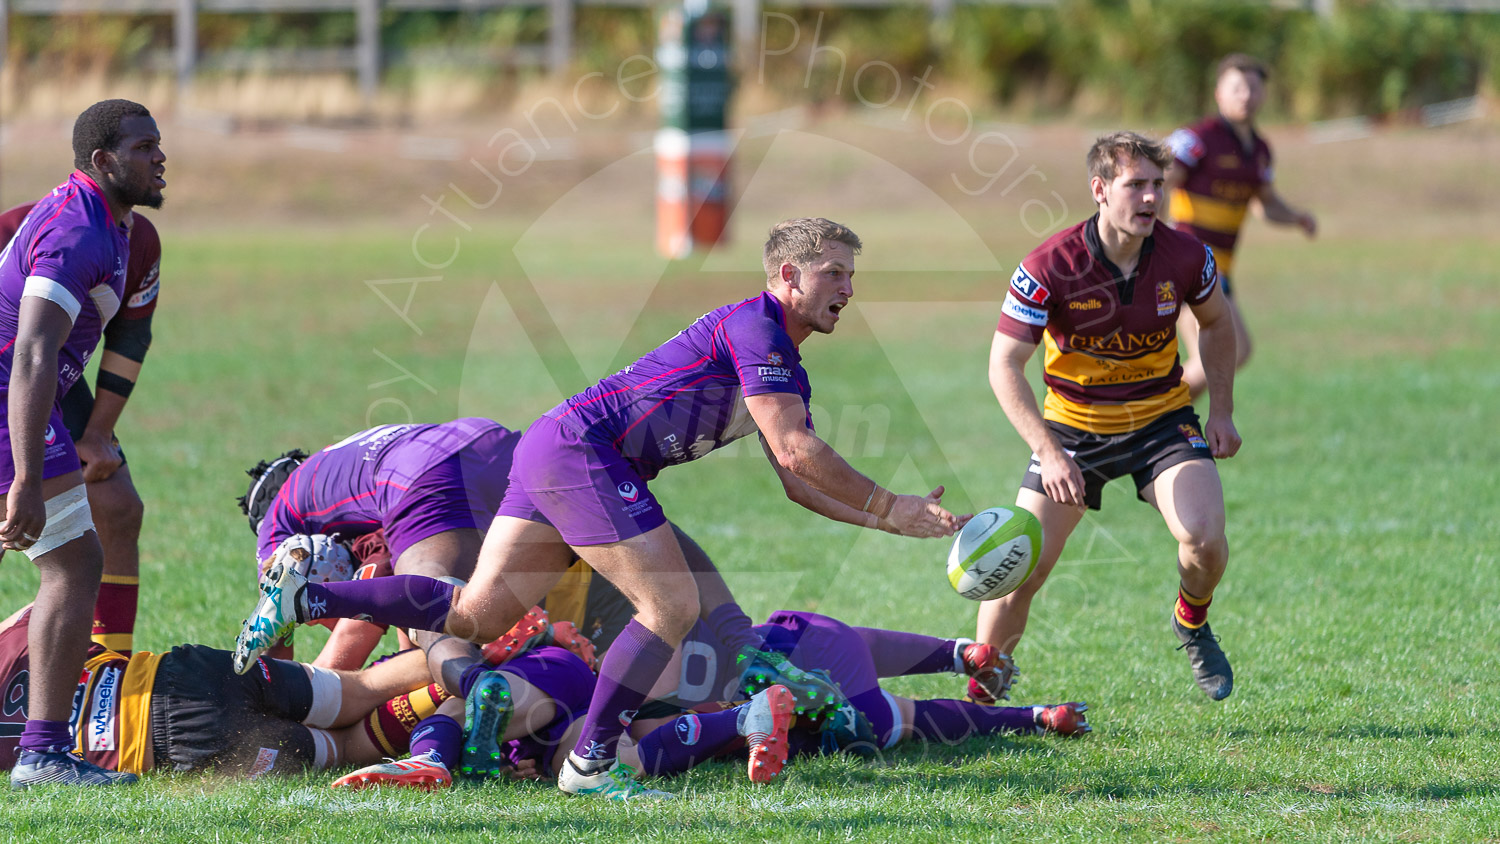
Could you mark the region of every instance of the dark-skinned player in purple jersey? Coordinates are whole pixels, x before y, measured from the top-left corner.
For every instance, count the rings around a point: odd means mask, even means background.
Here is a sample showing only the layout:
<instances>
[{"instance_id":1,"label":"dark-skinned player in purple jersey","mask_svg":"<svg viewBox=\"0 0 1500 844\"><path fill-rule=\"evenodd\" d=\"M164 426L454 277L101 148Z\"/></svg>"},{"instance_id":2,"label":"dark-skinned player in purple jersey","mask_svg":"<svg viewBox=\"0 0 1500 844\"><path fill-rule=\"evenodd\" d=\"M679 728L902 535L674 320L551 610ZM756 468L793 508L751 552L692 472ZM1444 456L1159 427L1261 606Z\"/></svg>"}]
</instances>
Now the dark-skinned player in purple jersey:
<instances>
[{"instance_id":1,"label":"dark-skinned player in purple jersey","mask_svg":"<svg viewBox=\"0 0 1500 844\"><path fill-rule=\"evenodd\" d=\"M0 392L6 429L0 449L0 492L4 492L4 523L0 527L0 546L25 553L40 570L40 583L27 633L31 660L28 719L19 741L20 756L10 774L13 788L44 784L105 785L133 781L134 776L109 773L69 752L74 747L68 721L74 692L89 645L92 617L103 568L103 553L93 526L77 451L64 426L58 400L80 379L105 327L121 306L129 255L128 219L134 205L161 206L165 160L156 123L144 106L124 100L106 100L84 111L73 126L74 173L35 206L0 256Z\"/></svg>"},{"instance_id":2,"label":"dark-skinned player in purple jersey","mask_svg":"<svg viewBox=\"0 0 1500 844\"><path fill-rule=\"evenodd\" d=\"M79 379L59 400L63 421L78 451L95 528L104 552L104 571L93 618L92 640L106 648L129 656L132 650L139 592L139 539L145 508L136 489L124 454L114 430L139 378L152 338L153 315L159 301L161 245L155 226L142 213L132 211L125 289L120 310L103 329L103 352L93 393L85 379ZM0 214L0 243L9 242L36 203L27 203Z\"/></svg>"},{"instance_id":3,"label":"dark-skinned player in purple jersey","mask_svg":"<svg viewBox=\"0 0 1500 844\"><path fill-rule=\"evenodd\" d=\"M850 229L825 219L795 219L773 225L762 255L767 292L712 311L637 362L554 408L526 430L515 452L509 489L482 548L474 579L465 588L413 577L335 584L306 584L290 566L264 588L261 602L243 628L236 650L243 667L317 604L328 617L361 616L484 642L506 631L555 584L576 553L631 600L638 612L607 652L581 734L558 778L566 793L621 799L670 796L641 787L629 766L620 765L615 748L626 725L700 614L700 585L648 484L664 468L696 459L756 431L790 499L831 519L913 537L949 537L965 522L941 506L941 487L927 495L895 495L855 470L812 430L809 411L810 387L798 348L812 333L831 334L853 293L854 258L862 243ZM806 711L833 703L834 687L764 649L749 620L726 590L704 598L708 627L740 653L748 677L758 683L786 685Z\"/></svg>"}]
</instances>

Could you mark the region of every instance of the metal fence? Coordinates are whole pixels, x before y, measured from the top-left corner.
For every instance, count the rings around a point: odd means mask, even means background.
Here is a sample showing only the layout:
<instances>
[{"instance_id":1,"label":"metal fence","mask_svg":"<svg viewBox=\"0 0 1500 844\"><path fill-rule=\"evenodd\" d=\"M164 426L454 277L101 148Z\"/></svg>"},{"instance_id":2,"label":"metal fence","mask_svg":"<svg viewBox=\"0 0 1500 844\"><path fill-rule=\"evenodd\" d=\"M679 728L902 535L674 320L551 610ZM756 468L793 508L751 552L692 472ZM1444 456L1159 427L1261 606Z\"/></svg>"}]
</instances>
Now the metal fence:
<instances>
[{"instance_id":1,"label":"metal fence","mask_svg":"<svg viewBox=\"0 0 1500 844\"><path fill-rule=\"evenodd\" d=\"M0 0L0 65L7 59L8 23L11 16L52 16L73 14L170 16L173 21L173 49L146 56L146 68L174 71L180 85L187 86L200 70L237 70L260 68L290 71L353 71L366 98L375 94L383 67L435 60L459 64L502 66L539 66L558 74L572 62L575 10L581 6L647 7L664 0ZM545 8L548 18L545 42L496 48L420 49L393 51L383 46L381 16L382 11L479 11L502 8ZM344 47L324 48L199 50L198 14L248 14L278 12L355 14L355 43ZM751 55L758 46L763 5L802 7L879 7L903 5L927 6L935 18L949 15L957 4L1051 6L1056 0L782 0L726 0L732 12L733 28L741 55ZM1398 7L1433 11L1500 12L1500 0L1393 0ZM1333 13L1336 0L1267 0L1275 6L1309 9L1325 16Z\"/></svg>"}]
</instances>

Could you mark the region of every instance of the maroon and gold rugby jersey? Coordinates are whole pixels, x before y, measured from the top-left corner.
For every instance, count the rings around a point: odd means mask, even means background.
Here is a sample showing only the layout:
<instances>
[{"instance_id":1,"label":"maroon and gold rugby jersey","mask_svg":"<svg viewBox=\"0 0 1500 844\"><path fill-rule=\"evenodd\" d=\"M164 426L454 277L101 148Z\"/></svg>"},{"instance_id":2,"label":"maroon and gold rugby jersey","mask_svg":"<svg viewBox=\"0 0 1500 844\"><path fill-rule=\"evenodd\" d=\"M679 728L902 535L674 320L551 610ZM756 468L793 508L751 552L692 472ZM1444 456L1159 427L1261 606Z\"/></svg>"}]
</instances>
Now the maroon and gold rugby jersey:
<instances>
[{"instance_id":1,"label":"maroon and gold rugby jersey","mask_svg":"<svg viewBox=\"0 0 1500 844\"><path fill-rule=\"evenodd\" d=\"M1043 418L1097 434L1118 434L1138 430L1165 413L1191 404L1177 355L1176 323L1180 307L1205 303L1216 287L1218 275L1214 255L1203 243L1158 221L1143 243L1136 271L1125 277L1106 256L1099 238L1097 215L1050 238L1023 260L1011 279L997 331L1032 344L1045 342L1044 379L1048 389L1043 409Z\"/></svg>"},{"instance_id":2,"label":"maroon and gold rugby jersey","mask_svg":"<svg viewBox=\"0 0 1500 844\"><path fill-rule=\"evenodd\" d=\"M1221 272L1229 274L1232 263L1232 253L1251 198L1272 181L1271 152L1265 140L1252 131L1252 143L1247 149L1225 119L1217 114L1190 127L1178 129L1165 140L1177 162L1188 175L1184 186L1172 192L1170 208L1175 227L1196 237L1213 248Z\"/></svg>"},{"instance_id":3,"label":"maroon and gold rugby jersey","mask_svg":"<svg viewBox=\"0 0 1500 844\"><path fill-rule=\"evenodd\" d=\"M71 718L78 750L89 761L104 768L138 773L143 771L148 740L150 697L161 655L140 651L129 658L93 643L75 694ZM0 771L14 767L20 737L26 723L29 688L29 665L28 632L31 610L27 610L15 624L0 633L0 732Z\"/></svg>"}]
</instances>

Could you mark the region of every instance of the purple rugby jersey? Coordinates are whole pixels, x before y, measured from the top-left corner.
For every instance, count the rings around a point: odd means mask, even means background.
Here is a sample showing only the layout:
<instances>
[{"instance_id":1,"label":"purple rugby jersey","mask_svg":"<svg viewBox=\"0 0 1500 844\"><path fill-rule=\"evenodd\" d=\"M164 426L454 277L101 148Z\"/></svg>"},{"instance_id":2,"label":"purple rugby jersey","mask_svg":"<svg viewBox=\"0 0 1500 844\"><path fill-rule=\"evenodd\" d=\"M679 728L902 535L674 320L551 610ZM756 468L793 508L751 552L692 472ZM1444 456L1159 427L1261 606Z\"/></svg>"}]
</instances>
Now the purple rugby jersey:
<instances>
[{"instance_id":1,"label":"purple rugby jersey","mask_svg":"<svg viewBox=\"0 0 1500 844\"><path fill-rule=\"evenodd\" d=\"M482 454L473 455L473 466L494 468L470 478L452 479L451 489L422 491L429 494L458 496L473 509L492 515L505 491L511 451L521 435L485 418L463 418L440 424L384 425L357 433L316 453L296 469L287 479L262 522L258 538L258 559L268 560L282 540L293 534L339 533L352 538L386 526L393 556L400 556L388 520L423 475L448 460L483 442Z\"/></svg>"},{"instance_id":2,"label":"purple rugby jersey","mask_svg":"<svg viewBox=\"0 0 1500 844\"><path fill-rule=\"evenodd\" d=\"M798 351L787 332L782 304L768 292L741 302L717 308L629 366L546 413L587 440L615 447L645 481L653 479L663 467L699 459L714 450L758 430L745 405L744 397L777 392L799 395L807 407L812 392Z\"/></svg>"},{"instance_id":3,"label":"purple rugby jersey","mask_svg":"<svg viewBox=\"0 0 1500 844\"><path fill-rule=\"evenodd\" d=\"M98 185L88 176L76 170L65 182L36 204L0 257L0 391L8 397L21 298L26 295L42 297L64 308L74 325L59 354L58 399L80 378L99 341L105 326L119 309L124 288L129 246L126 230L116 223Z\"/></svg>"}]
</instances>

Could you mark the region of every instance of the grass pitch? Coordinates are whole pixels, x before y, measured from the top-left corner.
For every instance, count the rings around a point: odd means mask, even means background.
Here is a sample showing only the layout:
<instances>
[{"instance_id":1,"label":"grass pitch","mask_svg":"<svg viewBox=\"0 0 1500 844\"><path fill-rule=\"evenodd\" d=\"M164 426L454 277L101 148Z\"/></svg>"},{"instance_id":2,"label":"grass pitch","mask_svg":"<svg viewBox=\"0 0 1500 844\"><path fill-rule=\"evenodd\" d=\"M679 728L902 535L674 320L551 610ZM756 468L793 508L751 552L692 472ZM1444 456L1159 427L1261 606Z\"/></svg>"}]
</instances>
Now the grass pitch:
<instances>
[{"instance_id":1,"label":"grass pitch","mask_svg":"<svg viewBox=\"0 0 1500 844\"><path fill-rule=\"evenodd\" d=\"M1085 739L995 738L952 747L908 745L873 765L842 759L796 760L773 786L752 789L736 767L711 764L665 785L693 799L624 808L568 799L543 784L498 784L437 794L331 792L329 774L251 782L158 774L109 798L71 792L12 795L0 811L0 836L15 840L526 840L1324 840L1482 840L1500 829L1494 751L1500 732L1495 589L1500 451L1491 432L1499 415L1500 253L1483 235L1438 231L1414 241L1354 225L1365 211L1328 194L1324 238L1314 244L1253 229L1235 279L1258 346L1236 388L1242 455L1223 463L1233 557L1211 616L1238 673L1233 697L1213 704L1198 692L1167 625L1175 587L1174 544L1156 514L1118 483L1080 527L1037 605L1021 648L1018 703L1088 700L1095 732ZM756 291L753 222L721 256L664 266L649 255L639 219L586 219L580 232L548 227L545 216L474 218L472 232L434 231L428 249L442 256L457 235L461 254L440 271L418 265L411 248L417 224L368 222L335 227L164 230L166 285L154 349L120 432L147 507L137 648L159 649L190 640L228 648L253 599L253 541L234 505L249 464L293 446L316 448L372 423L483 414L520 427L554 402L647 350L710 308ZM967 511L1011 501L1027 456L984 384L985 358L1006 277L1033 241L1004 216L958 206L999 269L947 260L973 242L900 207L813 208L869 233L855 299L835 335L806 343L819 430L867 474L907 492L948 485L950 505ZM787 503L757 448L733 448L654 483L668 512L714 556L752 616L783 607L823 611L853 623L972 636L976 606L953 595L942 574L946 543L902 539L826 522ZM12 554L0 593L6 613L35 593L35 570ZM901 695L958 696L962 683L946 676L891 681Z\"/></svg>"}]
</instances>

